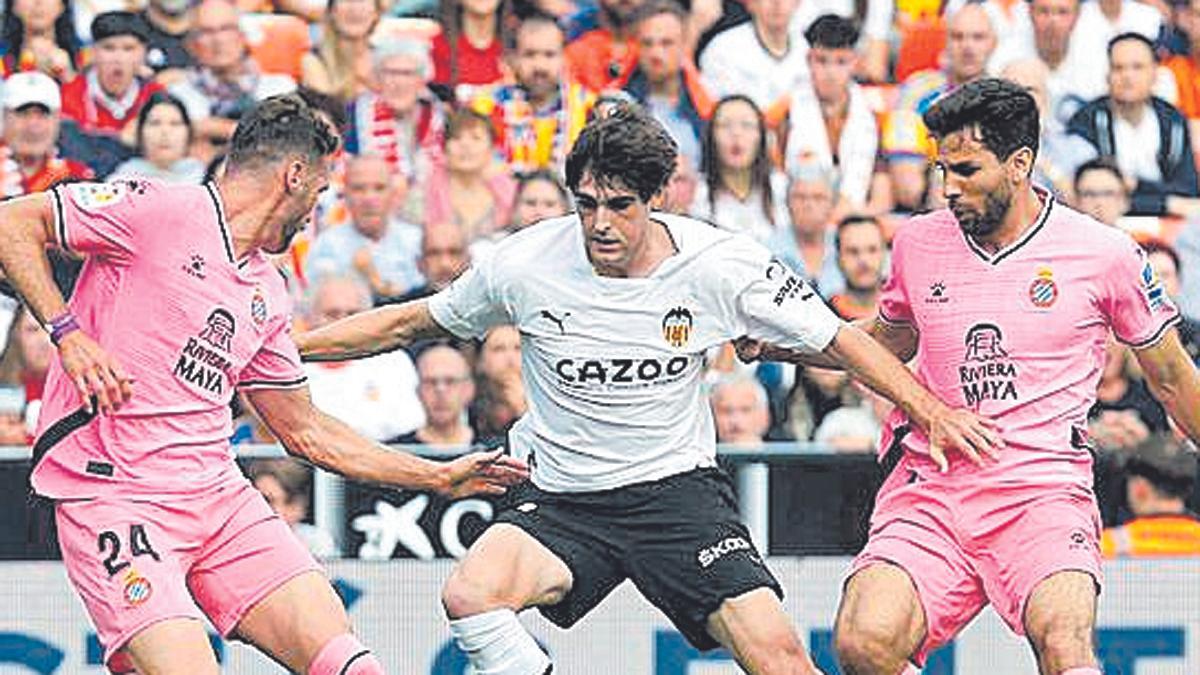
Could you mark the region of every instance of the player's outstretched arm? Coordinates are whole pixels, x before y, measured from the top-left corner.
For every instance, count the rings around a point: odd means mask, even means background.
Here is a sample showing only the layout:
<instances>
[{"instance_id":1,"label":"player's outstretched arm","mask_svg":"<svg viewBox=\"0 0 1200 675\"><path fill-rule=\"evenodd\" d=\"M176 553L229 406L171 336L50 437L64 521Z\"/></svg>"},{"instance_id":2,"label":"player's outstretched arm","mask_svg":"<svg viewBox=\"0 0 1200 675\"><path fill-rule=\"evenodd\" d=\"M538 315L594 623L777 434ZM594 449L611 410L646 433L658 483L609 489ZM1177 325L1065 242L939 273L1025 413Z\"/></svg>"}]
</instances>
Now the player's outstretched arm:
<instances>
[{"instance_id":1,"label":"player's outstretched arm","mask_svg":"<svg viewBox=\"0 0 1200 675\"><path fill-rule=\"evenodd\" d=\"M1159 341L1148 347L1133 350L1143 371L1149 388L1173 419L1194 443L1200 444L1200 374L1184 349L1175 328L1169 328Z\"/></svg>"},{"instance_id":2,"label":"player's outstretched arm","mask_svg":"<svg viewBox=\"0 0 1200 675\"><path fill-rule=\"evenodd\" d=\"M320 467L356 480L407 488L428 490L455 497L477 494L502 494L508 486L527 480L529 472L524 462L503 454L502 450L472 453L449 462L435 462L401 451L388 448L362 436L343 423L313 407L307 387L286 389L255 389L244 393L264 422L289 453L300 457Z\"/></svg>"},{"instance_id":3,"label":"player's outstretched arm","mask_svg":"<svg viewBox=\"0 0 1200 675\"><path fill-rule=\"evenodd\" d=\"M50 194L38 193L0 203L0 268L42 325L54 325L53 333L65 371L75 385L82 401L91 408L93 402L105 414L117 409L132 396L132 384L117 362L89 336L79 329L74 317L68 313L66 302L55 284L46 250L48 245L59 244L55 230L55 216Z\"/></svg>"},{"instance_id":4,"label":"player's outstretched arm","mask_svg":"<svg viewBox=\"0 0 1200 675\"><path fill-rule=\"evenodd\" d=\"M756 361L777 361L833 370L840 370L844 368L843 362L832 357L825 352L813 353L790 349L744 337L735 341L735 346L740 360L748 363ZM909 361L916 353L917 332L907 325L888 323L875 316L854 321L852 325L860 329L886 348L902 361Z\"/></svg>"},{"instance_id":5,"label":"player's outstretched arm","mask_svg":"<svg viewBox=\"0 0 1200 675\"><path fill-rule=\"evenodd\" d=\"M958 449L972 461L983 465L984 455L995 457L996 449L1003 447L1003 442L996 430L994 422L963 409L951 409L920 384L909 370L892 352L854 325L846 324L841 327L825 351L826 355L839 362L859 380L892 401L906 412L913 421L925 430L930 442L931 455L944 472L948 466L944 453L946 448Z\"/></svg>"},{"instance_id":6,"label":"player's outstretched arm","mask_svg":"<svg viewBox=\"0 0 1200 675\"><path fill-rule=\"evenodd\" d=\"M398 305L390 305L354 315L297 336L296 342L303 359L307 361L335 361L355 359L402 348L418 340L452 336L435 322L424 299Z\"/></svg>"}]
</instances>

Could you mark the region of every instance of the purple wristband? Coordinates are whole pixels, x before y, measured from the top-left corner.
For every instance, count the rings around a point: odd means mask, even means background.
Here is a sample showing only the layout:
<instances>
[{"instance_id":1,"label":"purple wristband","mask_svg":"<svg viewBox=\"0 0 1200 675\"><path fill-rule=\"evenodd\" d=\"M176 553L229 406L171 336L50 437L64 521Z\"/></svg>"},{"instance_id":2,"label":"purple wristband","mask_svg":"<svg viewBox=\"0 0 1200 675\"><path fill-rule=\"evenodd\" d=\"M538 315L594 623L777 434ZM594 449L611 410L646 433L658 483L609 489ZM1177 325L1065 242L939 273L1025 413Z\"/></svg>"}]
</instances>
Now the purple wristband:
<instances>
[{"instance_id":1,"label":"purple wristband","mask_svg":"<svg viewBox=\"0 0 1200 675\"><path fill-rule=\"evenodd\" d=\"M49 325L50 329L50 338L53 344L58 345L65 336L80 329L77 319L69 310L50 321Z\"/></svg>"}]
</instances>

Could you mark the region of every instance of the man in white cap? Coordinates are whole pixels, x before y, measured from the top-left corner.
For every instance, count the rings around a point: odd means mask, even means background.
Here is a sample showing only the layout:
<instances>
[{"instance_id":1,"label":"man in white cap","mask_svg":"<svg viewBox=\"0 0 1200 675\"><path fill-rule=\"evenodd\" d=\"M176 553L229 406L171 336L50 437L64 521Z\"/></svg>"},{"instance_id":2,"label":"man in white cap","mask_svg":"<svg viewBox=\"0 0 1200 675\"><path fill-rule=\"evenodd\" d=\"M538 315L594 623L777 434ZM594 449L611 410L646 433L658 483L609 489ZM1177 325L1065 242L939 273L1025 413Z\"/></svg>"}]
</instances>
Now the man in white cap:
<instances>
[{"instance_id":1,"label":"man in white cap","mask_svg":"<svg viewBox=\"0 0 1200 675\"><path fill-rule=\"evenodd\" d=\"M4 82L3 97L3 143L0 147L0 197L11 197L44 190L64 179L87 179L92 177L92 170L76 160L57 157L57 143L59 138L61 101L59 88L53 79L40 71L14 73Z\"/></svg>"}]
</instances>

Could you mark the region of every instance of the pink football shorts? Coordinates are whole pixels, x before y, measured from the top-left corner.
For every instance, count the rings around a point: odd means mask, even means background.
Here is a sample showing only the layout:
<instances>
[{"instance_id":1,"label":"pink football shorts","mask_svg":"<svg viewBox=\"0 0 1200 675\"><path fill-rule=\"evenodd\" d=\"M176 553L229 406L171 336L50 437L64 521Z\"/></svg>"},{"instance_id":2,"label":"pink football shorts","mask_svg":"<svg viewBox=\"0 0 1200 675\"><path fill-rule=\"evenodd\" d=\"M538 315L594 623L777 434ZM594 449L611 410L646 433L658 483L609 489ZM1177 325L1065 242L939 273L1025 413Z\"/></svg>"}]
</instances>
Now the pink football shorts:
<instances>
[{"instance_id":1,"label":"pink football shorts","mask_svg":"<svg viewBox=\"0 0 1200 675\"><path fill-rule=\"evenodd\" d=\"M929 652L950 641L989 602L1013 631L1024 636L1024 604L1039 583L1059 571L1076 570L1091 574L1099 587L1102 581L1099 543L1101 524L1094 494L1084 486L1017 483L1008 484L971 474L924 480L908 467L908 457L896 466L878 493L867 544L851 565L850 575L876 562L891 563L905 570L915 585L926 620L926 638L913 660L921 666Z\"/></svg>"},{"instance_id":2,"label":"pink football shorts","mask_svg":"<svg viewBox=\"0 0 1200 675\"><path fill-rule=\"evenodd\" d=\"M322 569L282 519L272 511L261 495L248 482L238 481L202 495L144 501L109 497L56 503L56 517L60 546L68 575L90 615L105 651L105 663L114 673L131 672L131 663L121 650L135 634L160 620L207 617L221 634L227 637L250 608L293 576Z\"/></svg>"}]
</instances>

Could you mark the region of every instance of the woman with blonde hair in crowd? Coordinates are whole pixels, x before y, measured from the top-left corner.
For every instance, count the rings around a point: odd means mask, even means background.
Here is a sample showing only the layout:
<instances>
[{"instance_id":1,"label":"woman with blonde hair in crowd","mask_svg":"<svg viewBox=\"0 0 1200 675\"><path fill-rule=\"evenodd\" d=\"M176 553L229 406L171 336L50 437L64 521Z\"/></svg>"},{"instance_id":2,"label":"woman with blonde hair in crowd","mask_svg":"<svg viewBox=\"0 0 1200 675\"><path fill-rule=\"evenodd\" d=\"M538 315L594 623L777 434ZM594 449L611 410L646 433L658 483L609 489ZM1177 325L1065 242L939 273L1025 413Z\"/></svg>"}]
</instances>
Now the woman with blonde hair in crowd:
<instances>
[{"instance_id":1,"label":"woman with blonde hair in crowd","mask_svg":"<svg viewBox=\"0 0 1200 675\"><path fill-rule=\"evenodd\" d=\"M313 51L303 57L301 64L303 86L321 93L335 96L346 102L365 92L375 88L370 40L372 34L386 8L387 0L330 0L322 25L322 37Z\"/></svg>"},{"instance_id":2,"label":"woman with blonde hair in crowd","mask_svg":"<svg viewBox=\"0 0 1200 675\"><path fill-rule=\"evenodd\" d=\"M703 140L702 170L705 177L697 186L691 210L691 215L711 222L720 228L747 234L764 243L775 231L788 226L786 203L786 177L773 168L767 148L767 129L763 114L747 96L731 95L720 100L717 104Z\"/></svg>"},{"instance_id":3,"label":"woman with blonde hair in crowd","mask_svg":"<svg viewBox=\"0 0 1200 675\"><path fill-rule=\"evenodd\" d=\"M490 234L508 224L517 184L504 168L496 164L493 153L494 133L488 118L473 110L465 109L451 114L447 121L443 146L445 157L444 165L436 167L428 183L425 204L425 223L452 223L462 228L469 241Z\"/></svg>"}]
</instances>

